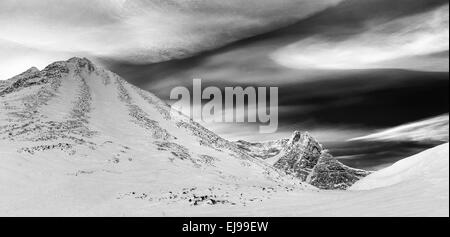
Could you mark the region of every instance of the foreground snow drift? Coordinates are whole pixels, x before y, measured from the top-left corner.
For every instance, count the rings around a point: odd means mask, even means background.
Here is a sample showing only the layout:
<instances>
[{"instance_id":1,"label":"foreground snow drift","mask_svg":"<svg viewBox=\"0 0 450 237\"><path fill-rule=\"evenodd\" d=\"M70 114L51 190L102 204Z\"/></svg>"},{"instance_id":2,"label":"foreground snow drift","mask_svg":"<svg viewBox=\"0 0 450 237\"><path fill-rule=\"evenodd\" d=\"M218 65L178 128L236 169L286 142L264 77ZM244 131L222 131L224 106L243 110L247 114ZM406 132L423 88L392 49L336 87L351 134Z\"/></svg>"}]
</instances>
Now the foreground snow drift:
<instances>
[{"instance_id":1,"label":"foreground snow drift","mask_svg":"<svg viewBox=\"0 0 450 237\"><path fill-rule=\"evenodd\" d=\"M401 186L405 183L414 183L418 189L420 184L422 184L424 189L434 186L442 186L444 192L446 187L448 197L449 160L449 145L448 143L423 152L409 158L402 160L387 168L368 176L355 184L350 188L353 190L367 190L397 185Z\"/></svg>"}]
</instances>

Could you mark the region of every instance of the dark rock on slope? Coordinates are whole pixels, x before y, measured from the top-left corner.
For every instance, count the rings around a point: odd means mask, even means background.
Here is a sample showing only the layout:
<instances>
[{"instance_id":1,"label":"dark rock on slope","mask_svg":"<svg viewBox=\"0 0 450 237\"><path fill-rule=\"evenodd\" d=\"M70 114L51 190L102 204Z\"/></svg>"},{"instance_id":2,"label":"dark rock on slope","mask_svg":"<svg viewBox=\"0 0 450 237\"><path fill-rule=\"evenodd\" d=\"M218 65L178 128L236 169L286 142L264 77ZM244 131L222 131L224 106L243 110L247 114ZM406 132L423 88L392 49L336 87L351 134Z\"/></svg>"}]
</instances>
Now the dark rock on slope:
<instances>
[{"instance_id":1,"label":"dark rock on slope","mask_svg":"<svg viewBox=\"0 0 450 237\"><path fill-rule=\"evenodd\" d=\"M280 139L282 140L271 141L258 143L260 142L251 142L240 140L236 142L236 144L240 149L254 157L259 158L264 160L267 159L271 158L279 154L283 149L289 140L290 139Z\"/></svg>"},{"instance_id":2,"label":"dark rock on slope","mask_svg":"<svg viewBox=\"0 0 450 237\"><path fill-rule=\"evenodd\" d=\"M368 171L351 168L344 165L327 153L323 153L320 157L313 171L309 180L309 183L319 188L324 189L340 189L345 190L356 182L370 174L370 172Z\"/></svg>"},{"instance_id":3,"label":"dark rock on slope","mask_svg":"<svg viewBox=\"0 0 450 237\"><path fill-rule=\"evenodd\" d=\"M317 164L323 150L322 146L312 137L307 133L303 133L296 131L286 145L281 153L281 155L278 160L274 165L278 169L284 170L294 175L303 181L307 181L309 176L316 165Z\"/></svg>"}]
</instances>

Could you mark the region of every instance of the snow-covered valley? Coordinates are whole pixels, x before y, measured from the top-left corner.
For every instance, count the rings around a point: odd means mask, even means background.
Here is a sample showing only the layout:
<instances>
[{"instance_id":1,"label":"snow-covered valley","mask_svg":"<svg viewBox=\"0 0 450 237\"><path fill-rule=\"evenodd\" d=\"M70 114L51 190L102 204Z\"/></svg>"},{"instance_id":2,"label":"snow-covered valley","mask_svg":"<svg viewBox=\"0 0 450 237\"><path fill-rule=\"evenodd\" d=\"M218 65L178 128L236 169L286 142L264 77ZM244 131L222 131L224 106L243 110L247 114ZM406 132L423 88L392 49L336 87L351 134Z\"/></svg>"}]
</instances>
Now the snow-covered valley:
<instances>
[{"instance_id":1,"label":"snow-covered valley","mask_svg":"<svg viewBox=\"0 0 450 237\"><path fill-rule=\"evenodd\" d=\"M271 216L449 216L448 143L401 161L390 167L372 174L343 165L331 157L321 145L307 134L297 132L289 139L267 144L233 143L222 138L173 110L157 97L130 84L113 73L94 65L87 59L74 58L67 61L53 63L41 71L33 68L20 75L0 84L0 216Z\"/></svg>"}]
</instances>

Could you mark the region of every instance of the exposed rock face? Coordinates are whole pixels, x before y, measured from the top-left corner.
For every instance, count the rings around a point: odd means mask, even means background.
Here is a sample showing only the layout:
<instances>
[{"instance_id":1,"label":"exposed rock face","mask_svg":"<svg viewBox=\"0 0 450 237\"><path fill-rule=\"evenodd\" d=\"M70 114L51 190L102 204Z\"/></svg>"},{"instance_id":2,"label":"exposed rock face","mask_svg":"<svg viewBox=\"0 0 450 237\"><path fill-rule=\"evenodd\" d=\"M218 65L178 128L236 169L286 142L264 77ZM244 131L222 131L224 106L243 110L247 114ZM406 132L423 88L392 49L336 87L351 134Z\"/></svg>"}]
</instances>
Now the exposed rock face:
<instances>
[{"instance_id":1,"label":"exposed rock face","mask_svg":"<svg viewBox=\"0 0 450 237\"><path fill-rule=\"evenodd\" d=\"M17 90L35 85L39 85L48 82L44 78L40 77L40 73L38 69L34 67L32 67L26 71L0 84L0 97L4 94L10 93Z\"/></svg>"},{"instance_id":2,"label":"exposed rock face","mask_svg":"<svg viewBox=\"0 0 450 237\"><path fill-rule=\"evenodd\" d=\"M7 81L1 81L0 79L0 92L3 91L7 86L8 88L8 85Z\"/></svg>"},{"instance_id":3,"label":"exposed rock face","mask_svg":"<svg viewBox=\"0 0 450 237\"><path fill-rule=\"evenodd\" d=\"M279 160L273 165L279 169L284 170L294 175L303 181L308 181L309 176L316 165L317 164L323 150L323 149L320 143L307 133L303 133L296 131L286 145L280 156Z\"/></svg>"},{"instance_id":4,"label":"exposed rock face","mask_svg":"<svg viewBox=\"0 0 450 237\"><path fill-rule=\"evenodd\" d=\"M256 142L253 143L241 140L237 141L236 144L240 149L254 157L259 158L264 160L267 159L271 158L279 154L283 149L286 145L289 140L287 139L282 139L280 140L265 142L260 143Z\"/></svg>"},{"instance_id":5,"label":"exposed rock face","mask_svg":"<svg viewBox=\"0 0 450 237\"><path fill-rule=\"evenodd\" d=\"M240 148L247 151L250 154L256 157L265 159L270 158L276 159L274 167L298 178L302 181L308 183L321 189L346 189L356 182L371 173L370 172L351 168L344 165L335 159L325 150L321 144L308 133L304 133L296 131L289 140L285 139L274 142L262 143L250 143L241 141L237 142ZM277 151L275 155L272 151Z\"/></svg>"},{"instance_id":6,"label":"exposed rock face","mask_svg":"<svg viewBox=\"0 0 450 237\"><path fill-rule=\"evenodd\" d=\"M324 152L320 157L313 171L309 180L309 183L319 188L324 189L340 189L344 190L348 188L356 182L370 174L370 172L368 171L351 168L344 165L335 159L330 155L328 153Z\"/></svg>"}]
</instances>

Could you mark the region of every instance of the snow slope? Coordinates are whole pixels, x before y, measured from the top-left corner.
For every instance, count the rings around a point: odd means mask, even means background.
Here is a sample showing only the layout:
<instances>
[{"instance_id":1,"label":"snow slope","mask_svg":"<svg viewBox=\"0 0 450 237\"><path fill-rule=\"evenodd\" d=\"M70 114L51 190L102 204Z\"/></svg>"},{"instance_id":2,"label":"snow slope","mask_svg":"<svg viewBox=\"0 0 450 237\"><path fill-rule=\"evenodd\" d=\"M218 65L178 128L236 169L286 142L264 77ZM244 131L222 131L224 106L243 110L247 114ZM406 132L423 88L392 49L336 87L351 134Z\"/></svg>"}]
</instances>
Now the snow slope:
<instances>
[{"instance_id":1,"label":"snow slope","mask_svg":"<svg viewBox=\"0 0 450 237\"><path fill-rule=\"evenodd\" d=\"M357 190L367 190L392 186L395 185L399 185L403 183L414 183L417 188L419 184L424 183L424 188L430 187L435 185L440 186L444 184L442 187L448 191L449 159L449 143L445 144L423 152L406 159L402 160L387 168L370 175L353 185L350 189Z\"/></svg>"},{"instance_id":2,"label":"snow slope","mask_svg":"<svg viewBox=\"0 0 450 237\"><path fill-rule=\"evenodd\" d=\"M369 217L373 216L390 217L440 216L449 217L449 145L445 144L400 161L392 166L368 176L357 183L348 191L331 191L295 190L289 193L275 192L271 193L269 199L257 204L253 203L244 208L231 207L220 211L220 215L225 216L229 215L250 216L257 215L266 216L352 216ZM217 215L216 211L205 207L200 207L195 210L196 215Z\"/></svg>"}]
</instances>

